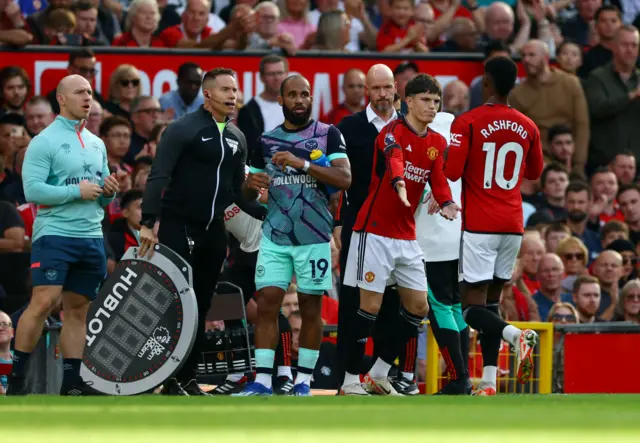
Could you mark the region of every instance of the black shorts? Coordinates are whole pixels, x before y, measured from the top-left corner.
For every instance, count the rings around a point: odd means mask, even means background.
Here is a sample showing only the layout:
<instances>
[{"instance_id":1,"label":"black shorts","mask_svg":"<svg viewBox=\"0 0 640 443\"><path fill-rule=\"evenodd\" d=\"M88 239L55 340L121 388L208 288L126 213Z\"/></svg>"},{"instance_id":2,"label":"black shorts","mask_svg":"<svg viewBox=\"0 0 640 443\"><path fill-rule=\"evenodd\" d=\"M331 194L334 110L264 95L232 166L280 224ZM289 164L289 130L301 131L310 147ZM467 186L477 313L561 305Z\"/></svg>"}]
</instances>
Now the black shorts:
<instances>
[{"instance_id":1,"label":"black shorts","mask_svg":"<svg viewBox=\"0 0 640 443\"><path fill-rule=\"evenodd\" d=\"M460 298L458 278L458 260L438 262L425 262L425 269L429 291L429 295L434 297L437 302L450 306L460 303Z\"/></svg>"},{"instance_id":2,"label":"black shorts","mask_svg":"<svg viewBox=\"0 0 640 443\"><path fill-rule=\"evenodd\" d=\"M225 269L220 279L221 282L224 281L234 284L242 289L243 297L246 305L255 295L256 290L255 281L255 271L258 255L258 251L248 253L243 251L237 247L232 253L230 260L230 266Z\"/></svg>"}]
</instances>

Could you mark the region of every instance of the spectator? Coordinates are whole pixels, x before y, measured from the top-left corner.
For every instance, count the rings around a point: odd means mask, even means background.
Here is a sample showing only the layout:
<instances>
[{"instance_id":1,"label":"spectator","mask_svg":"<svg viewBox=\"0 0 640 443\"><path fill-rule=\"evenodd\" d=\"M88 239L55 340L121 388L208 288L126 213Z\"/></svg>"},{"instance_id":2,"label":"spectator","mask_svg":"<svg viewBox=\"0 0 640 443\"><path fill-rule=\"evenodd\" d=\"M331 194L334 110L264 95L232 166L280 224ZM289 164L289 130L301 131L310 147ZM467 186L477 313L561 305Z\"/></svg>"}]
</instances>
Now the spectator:
<instances>
[{"instance_id":1,"label":"spectator","mask_svg":"<svg viewBox=\"0 0 640 443\"><path fill-rule=\"evenodd\" d=\"M129 150L124 159L127 164L133 164L137 155L142 151L149 140L152 131L157 123L162 111L159 102L155 97L147 96L139 96L131 103L131 120L133 124L133 131L131 135L131 142Z\"/></svg>"},{"instance_id":2,"label":"spectator","mask_svg":"<svg viewBox=\"0 0 640 443\"><path fill-rule=\"evenodd\" d=\"M549 154L551 161L559 163L566 167L569 172L571 170L573 154L575 150L575 145L573 136L570 128L564 125L553 125L548 132Z\"/></svg>"},{"instance_id":3,"label":"spectator","mask_svg":"<svg viewBox=\"0 0 640 443\"><path fill-rule=\"evenodd\" d=\"M291 312L298 311L299 308L297 292L297 286L293 283L291 283L287 291L284 296L282 304L282 312L285 317L289 317Z\"/></svg>"},{"instance_id":4,"label":"spectator","mask_svg":"<svg viewBox=\"0 0 640 443\"><path fill-rule=\"evenodd\" d=\"M598 67L603 66L611 61L613 56L612 49L613 41L618 30L622 25L620 10L615 5L608 4L600 7L595 13L594 19L595 27L598 37L598 44L590 48L584 56L584 60L578 74L582 78L586 79L592 70Z\"/></svg>"},{"instance_id":5,"label":"spectator","mask_svg":"<svg viewBox=\"0 0 640 443\"><path fill-rule=\"evenodd\" d=\"M108 111L112 114L124 117L130 119L131 104L135 99L141 95L140 75L135 66L127 64L121 64L112 72L109 84L109 100L104 107Z\"/></svg>"},{"instance_id":6,"label":"spectator","mask_svg":"<svg viewBox=\"0 0 640 443\"><path fill-rule=\"evenodd\" d=\"M561 222L555 222L550 225L545 231L544 236L545 247L546 251L553 252L557 253L562 259L562 255L557 252L557 248L560 242L566 238L571 236L571 232L567 225ZM565 264L565 270L567 267L566 262Z\"/></svg>"},{"instance_id":7,"label":"spectator","mask_svg":"<svg viewBox=\"0 0 640 443\"><path fill-rule=\"evenodd\" d=\"M316 28L318 28L320 18L323 13L340 10L341 11L344 9L344 5L341 4L342 2L338 0L315 0L315 9L311 10L307 15L308 21Z\"/></svg>"},{"instance_id":8,"label":"spectator","mask_svg":"<svg viewBox=\"0 0 640 443\"><path fill-rule=\"evenodd\" d=\"M24 225L21 217L16 208L15 204L4 201L0 201L0 252L21 252L24 250L25 240L24 241L25 232Z\"/></svg>"},{"instance_id":9,"label":"spectator","mask_svg":"<svg viewBox=\"0 0 640 443\"><path fill-rule=\"evenodd\" d=\"M457 19L464 19L464 21L458 21L458 27L462 23L471 21L473 27L467 27L470 31L472 28L476 35L474 37L479 37L478 32L478 28L482 29L484 24L483 12L478 7L478 2L474 0L464 2L466 7L458 0L430 0L429 3L433 10L433 17L435 20L430 25L428 31L428 42L432 43L439 48L442 42L442 38L446 32L456 26Z\"/></svg>"},{"instance_id":10,"label":"spectator","mask_svg":"<svg viewBox=\"0 0 640 443\"><path fill-rule=\"evenodd\" d=\"M562 287L565 292L571 292L575 281L577 277L588 273L587 267L589 256L589 252L585 245L578 237L570 236L561 241L554 252L560 257L563 262L565 272L565 276L562 281Z\"/></svg>"},{"instance_id":11,"label":"spectator","mask_svg":"<svg viewBox=\"0 0 640 443\"><path fill-rule=\"evenodd\" d=\"M8 113L0 117L0 154L5 162L3 162L4 168L3 185L11 183L15 178L14 165L15 167L16 154L21 150L26 148L31 139L28 135L25 126L25 120L21 115L13 113ZM0 167L0 173L3 171Z\"/></svg>"},{"instance_id":12,"label":"spectator","mask_svg":"<svg viewBox=\"0 0 640 443\"><path fill-rule=\"evenodd\" d=\"M589 216L589 210L593 196L590 188L586 183L579 181L573 181L568 186L566 190L567 225L571 230L573 235L580 238L589 251L588 262L590 263L598 256L601 251L601 242L598 233L592 230L587 228L587 224Z\"/></svg>"},{"instance_id":13,"label":"spectator","mask_svg":"<svg viewBox=\"0 0 640 443\"><path fill-rule=\"evenodd\" d=\"M153 161L152 157L146 156L144 157L138 157L135 162L134 169L132 176L133 188L139 190L144 191L149 174L151 170L152 162Z\"/></svg>"},{"instance_id":14,"label":"spectator","mask_svg":"<svg viewBox=\"0 0 640 443\"><path fill-rule=\"evenodd\" d=\"M350 52L357 52L363 46L370 50L375 50L378 30L372 23L367 12L364 0L345 0L344 4L346 12L351 21L350 34L350 39L346 49Z\"/></svg>"},{"instance_id":15,"label":"spectator","mask_svg":"<svg viewBox=\"0 0 640 443\"><path fill-rule=\"evenodd\" d=\"M629 239L637 246L640 242L640 188L635 185L624 186L618 191L617 200L621 211L624 217L624 221L627 225L629 229Z\"/></svg>"},{"instance_id":16,"label":"spectator","mask_svg":"<svg viewBox=\"0 0 640 443\"><path fill-rule=\"evenodd\" d=\"M125 32L118 37L113 42L113 46L132 47L165 47L166 45L162 39L154 34L158 28L160 17L160 12L156 0L133 0L130 5L126 17L124 27Z\"/></svg>"},{"instance_id":17,"label":"spectator","mask_svg":"<svg viewBox=\"0 0 640 443\"><path fill-rule=\"evenodd\" d=\"M636 67L639 51L639 43L640 37L637 29L631 26L623 26L618 30L612 46L613 56L612 62L604 66L594 69L589 76L585 86L591 118L591 140L589 154L589 162L592 169L598 166L608 164L617 153L628 150L637 155L640 151L640 88L639 82L640 72Z\"/></svg>"},{"instance_id":18,"label":"spectator","mask_svg":"<svg viewBox=\"0 0 640 443\"><path fill-rule=\"evenodd\" d=\"M553 356L553 393L564 393L564 334L556 330L554 335ZM579 324L579 315L574 306L569 303L557 303L552 306L546 321L561 325L570 324Z\"/></svg>"},{"instance_id":19,"label":"spectator","mask_svg":"<svg viewBox=\"0 0 640 443\"><path fill-rule=\"evenodd\" d=\"M219 16L222 21L228 24L231 20L233 10L236 6L243 5L247 6L252 9L256 7L259 0L231 0L228 5L221 9Z\"/></svg>"},{"instance_id":20,"label":"spectator","mask_svg":"<svg viewBox=\"0 0 640 443\"><path fill-rule=\"evenodd\" d=\"M551 163L544 168L541 177L541 185L543 194L542 201L538 204L537 208L539 212L545 212L551 215L551 219L557 221L566 219L567 215L565 204L565 193L569 182L567 169L562 165L555 163Z\"/></svg>"},{"instance_id":21,"label":"spectator","mask_svg":"<svg viewBox=\"0 0 640 443\"><path fill-rule=\"evenodd\" d=\"M97 100L93 100L92 103L90 113L86 121L86 128L95 135L99 135L99 129L104 117L104 111L101 105Z\"/></svg>"},{"instance_id":22,"label":"spectator","mask_svg":"<svg viewBox=\"0 0 640 443\"><path fill-rule=\"evenodd\" d=\"M618 311L614 320L621 321L625 321L640 324L640 282L638 279L634 279L627 282L622 289L620 299L618 306Z\"/></svg>"},{"instance_id":23,"label":"spectator","mask_svg":"<svg viewBox=\"0 0 640 443\"><path fill-rule=\"evenodd\" d=\"M45 29L45 23L50 13L56 9L68 9L73 5L73 0L48 0L48 4L47 8L30 15L26 19L28 28L33 35L34 41L38 42L42 42L46 41Z\"/></svg>"},{"instance_id":24,"label":"spectator","mask_svg":"<svg viewBox=\"0 0 640 443\"><path fill-rule=\"evenodd\" d=\"M581 276L575 281L573 291L573 302L579 315L579 323L584 324L593 323L599 320L596 317L600 307L601 301L601 292L600 285L597 278L588 275L584 276Z\"/></svg>"},{"instance_id":25,"label":"spectator","mask_svg":"<svg viewBox=\"0 0 640 443\"><path fill-rule=\"evenodd\" d=\"M25 21L19 5L15 1L9 0L0 0L0 47L4 44L16 47L22 47L32 42L33 36L25 28Z\"/></svg>"},{"instance_id":26,"label":"spectator","mask_svg":"<svg viewBox=\"0 0 640 443\"><path fill-rule=\"evenodd\" d=\"M117 173L123 171L130 174L133 170L131 166L127 165L124 161L125 156L129 150L131 139L131 123L125 118L118 116L112 116L104 120L100 127L99 135L105 144L109 169L113 173Z\"/></svg>"},{"instance_id":27,"label":"spectator","mask_svg":"<svg viewBox=\"0 0 640 443\"><path fill-rule=\"evenodd\" d=\"M634 245L628 240L621 239L611 242L606 249L618 252L622 258L622 266L621 277L619 283L619 287L621 288L630 280L637 279L636 267L638 260Z\"/></svg>"},{"instance_id":28,"label":"spectator","mask_svg":"<svg viewBox=\"0 0 640 443\"><path fill-rule=\"evenodd\" d=\"M351 115L364 109L365 83L365 74L359 69L352 68L344 74L342 87L345 97L344 101L330 111L328 115L321 120L326 123L336 125L346 116Z\"/></svg>"},{"instance_id":29,"label":"spectator","mask_svg":"<svg viewBox=\"0 0 640 443\"><path fill-rule=\"evenodd\" d=\"M257 20L256 32L251 33L248 37L248 42L247 49L269 49L280 48L289 55L294 55L297 48L293 36L285 32L279 32L278 27L280 19L280 11L276 5L269 1L259 3L255 8Z\"/></svg>"},{"instance_id":30,"label":"spectator","mask_svg":"<svg viewBox=\"0 0 640 443\"><path fill-rule=\"evenodd\" d=\"M446 84L443 90L443 111L448 112L456 116L468 111L469 109L469 89L465 82L458 80L453 80Z\"/></svg>"},{"instance_id":31,"label":"spectator","mask_svg":"<svg viewBox=\"0 0 640 443\"><path fill-rule=\"evenodd\" d=\"M631 185L635 180L637 172L635 155L630 151L624 151L615 155L609 166L616 176L619 184L622 185Z\"/></svg>"},{"instance_id":32,"label":"spectator","mask_svg":"<svg viewBox=\"0 0 640 443\"><path fill-rule=\"evenodd\" d=\"M139 245L139 233L141 217L141 207L143 195L143 191L139 190L130 190L123 195L120 202L120 206L122 211L122 217L114 221L110 231L108 240L114 253L116 261L120 260L129 247Z\"/></svg>"},{"instance_id":33,"label":"spectator","mask_svg":"<svg viewBox=\"0 0 640 443\"><path fill-rule=\"evenodd\" d=\"M614 241L620 239L625 240L629 240L629 228L625 223L618 220L612 220L604 224L600 230L600 233L602 248L605 249Z\"/></svg>"},{"instance_id":34,"label":"spectator","mask_svg":"<svg viewBox=\"0 0 640 443\"><path fill-rule=\"evenodd\" d=\"M22 67L12 66L8 66L0 70L0 113L5 112L10 112L19 114L23 114L23 107L28 95L31 90L31 82L26 72Z\"/></svg>"},{"instance_id":35,"label":"spectator","mask_svg":"<svg viewBox=\"0 0 640 443\"><path fill-rule=\"evenodd\" d=\"M599 230L600 226L613 219L622 221L624 218L616 201L616 197L618 193L618 184L615 174L605 167L596 169L591 178L591 188L593 195L593 204L591 205L590 212L592 229Z\"/></svg>"},{"instance_id":36,"label":"spectator","mask_svg":"<svg viewBox=\"0 0 640 443\"><path fill-rule=\"evenodd\" d=\"M52 123L55 117L48 99L46 97L38 96L34 96L28 100L25 106L25 113L26 127L31 137L37 136L40 132Z\"/></svg>"},{"instance_id":37,"label":"spectator","mask_svg":"<svg viewBox=\"0 0 640 443\"><path fill-rule=\"evenodd\" d=\"M571 128L575 138L575 151L572 162L575 172L583 173L587 160L589 136L589 120L585 96L579 80L549 65L549 50L547 45L539 40L532 40L523 47L523 64L528 78L512 90L509 99L511 105L531 118L541 130L541 139L545 153L549 153L548 138L548 129L557 124L562 124Z\"/></svg>"},{"instance_id":38,"label":"spectator","mask_svg":"<svg viewBox=\"0 0 640 443\"><path fill-rule=\"evenodd\" d=\"M177 90L173 90L162 95L159 100L160 105L163 112L168 113L175 119L179 118L189 113L196 111L204 102L204 98L201 91L203 72L199 65L191 62L187 62L178 67L177 78Z\"/></svg>"},{"instance_id":39,"label":"spectator","mask_svg":"<svg viewBox=\"0 0 640 443\"><path fill-rule=\"evenodd\" d=\"M619 281L622 275L622 256L617 252L610 250L604 250L598 257L594 263L592 274L598 278L601 290L601 298L599 307L597 313L603 320L610 321L613 317L618 299L619 289Z\"/></svg>"},{"instance_id":40,"label":"spectator","mask_svg":"<svg viewBox=\"0 0 640 443\"><path fill-rule=\"evenodd\" d=\"M519 254L520 264L522 267L522 279L530 294L534 294L541 287L537 279L537 272L542 258L545 253L545 245L539 237L525 236L524 235Z\"/></svg>"},{"instance_id":41,"label":"spectator","mask_svg":"<svg viewBox=\"0 0 640 443\"><path fill-rule=\"evenodd\" d=\"M113 1L93 0L88 0L91 4L97 8L98 12L97 20L98 22L97 28L103 33L107 41L111 42L122 33L120 22L122 16L115 13L111 10L121 6L121 3Z\"/></svg>"},{"instance_id":42,"label":"spectator","mask_svg":"<svg viewBox=\"0 0 640 443\"><path fill-rule=\"evenodd\" d=\"M10 347L10 345L14 335L14 328L10 317L4 312L0 310L0 366L5 365L12 365L13 356ZM7 376L3 374L8 371L0 371L0 395L4 395L7 387Z\"/></svg>"},{"instance_id":43,"label":"spectator","mask_svg":"<svg viewBox=\"0 0 640 443\"><path fill-rule=\"evenodd\" d=\"M482 52L482 48L479 44L479 33L475 23L469 18L460 17L454 19L447 33L448 37L444 43L435 47L433 52L462 52L467 53Z\"/></svg>"},{"instance_id":44,"label":"spectator","mask_svg":"<svg viewBox=\"0 0 640 443\"><path fill-rule=\"evenodd\" d=\"M98 19L98 6L86 0L81 0L73 5L72 10L75 14L76 20L75 34L82 36L83 41L83 45L89 46L106 45L110 45L111 40L105 35L100 26Z\"/></svg>"},{"instance_id":45,"label":"spectator","mask_svg":"<svg viewBox=\"0 0 640 443\"><path fill-rule=\"evenodd\" d=\"M414 16L415 8L413 0L389 0L390 10L390 14L389 18L385 20L379 30L376 43L376 47L378 51L387 53L427 52L426 29L423 23L415 23Z\"/></svg>"},{"instance_id":46,"label":"spectator","mask_svg":"<svg viewBox=\"0 0 640 443\"><path fill-rule=\"evenodd\" d=\"M50 12L44 19L44 40L33 42L45 45L53 45L80 46L83 44L82 36L75 34L76 20L75 15L69 9L59 8Z\"/></svg>"},{"instance_id":47,"label":"spectator","mask_svg":"<svg viewBox=\"0 0 640 443\"><path fill-rule=\"evenodd\" d=\"M394 73L394 78L396 82L397 91L400 96L401 100L401 112L406 114L408 110L405 100L405 87L407 83L415 77L416 77L419 72L419 68L414 62L410 61L403 61L395 68Z\"/></svg>"},{"instance_id":48,"label":"spectator","mask_svg":"<svg viewBox=\"0 0 640 443\"><path fill-rule=\"evenodd\" d=\"M26 203L22 180L22 167L26 151L26 147L18 151L15 155L15 165L13 170L5 169L4 172L4 178L0 182L0 198L10 202L16 205L21 205ZM3 165L4 160L0 161Z\"/></svg>"},{"instance_id":49,"label":"spectator","mask_svg":"<svg viewBox=\"0 0 640 443\"><path fill-rule=\"evenodd\" d=\"M487 43L484 48L484 58L483 62L485 65L487 61L495 57L510 57L510 49L507 44L499 40L494 40ZM483 87L482 76L478 76L471 82L470 89L470 109L473 109L484 104L485 102L483 95Z\"/></svg>"},{"instance_id":50,"label":"spectator","mask_svg":"<svg viewBox=\"0 0 640 443\"><path fill-rule=\"evenodd\" d=\"M350 20L346 13L338 10L326 12L321 15L318 25L315 44L314 48L325 51L346 51L346 47L349 42L350 36Z\"/></svg>"},{"instance_id":51,"label":"spectator","mask_svg":"<svg viewBox=\"0 0 640 443\"><path fill-rule=\"evenodd\" d=\"M560 68L565 72L576 76L583 63L583 54L581 48L575 43L566 39L557 49L556 54L556 60Z\"/></svg>"},{"instance_id":52,"label":"spectator","mask_svg":"<svg viewBox=\"0 0 640 443\"><path fill-rule=\"evenodd\" d=\"M156 150L159 143L161 137L168 125L168 122L162 122L156 123L150 134L148 143L145 144L143 149L136 156L134 165L136 164L138 159L142 157L150 157L152 160L156 154Z\"/></svg>"},{"instance_id":53,"label":"spectator","mask_svg":"<svg viewBox=\"0 0 640 443\"><path fill-rule=\"evenodd\" d=\"M538 307L538 312L541 319L546 319L551 308L555 303L562 302L571 302L571 295L563 292L562 281L564 270L563 263L557 255L552 253L547 253L542 258L538 269L537 276L540 286L539 290L533 294L533 299L536 303Z\"/></svg>"},{"instance_id":54,"label":"spectator","mask_svg":"<svg viewBox=\"0 0 640 443\"><path fill-rule=\"evenodd\" d=\"M68 75L79 75L87 80L93 87L93 103L97 102L104 109L106 102L102 96L95 89L101 85L95 85L96 76L97 72L96 67L97 61L94 53L91 49L84 48L80 49L73 49L69 52L69 56L67 70ZM56 96L56 90L54 89L47 94L46 96L50 103L54 114L60 114L60 108ZM111 76L115 75L116 70Z\"/></svg>"},{"instance_id":55,"label":"spectator","mask_svg":"<svg viewBox=\"0 0 640 443\"><path fill-rule=\"evenodd\" d=\"M562 33L566 38L571 40L583 47L589 47L593 45L597 36L591 31L597 10L602 6L602 0L576 0L577 15L565 21L562 25Z\"/></svg>"},{"instance_id":56,"label":"spectator","mask_svg":"<svg viewBox=\"0 0 640 443\"><path fill-rule=\"evenodd\" d=\"M262 58L259 65L260 79L264 86L264 91L254 96L241 110L238 114L238 127L244 133L247 140L249 159L255 144L263 133L270 131L285 121L282 109L276 100L280 93L280 86L282 82L288 75L289 69L287 60L277 55L268 55Z\"/></svg>"},{"instance_id":57,"label":"spectator","mask_svg":"<svg viewBox=\"0 0 640 443\"><path fill-rule=\"evenodd\" d=\"M494 1L486 8L485 15L485 34L481 40L486 43L493 40L496 40L508 45L510 54L518 54L530 37L531 22L522 4L522 0L517 0L516 11L520 26L516 35L512 38L514 31L514 23L515 19L513 9L505 3L500 1Z\"/></svg>"},{"instance_id":58,"label":"spectator","mask_svg":"<svg viewBox=\"0 0 640 443\"><path fill-rule=\"evenodd\" d=\"M309 0L283 0L284 4L280 6L281 18L278 28L278 33L285 33L289 34L293 37L296 48L301 49L306 49L310 48L314 40L314 34L316 30L315 26L310 22L308 16L309 4Z\"/></svg>"}]
</instances>

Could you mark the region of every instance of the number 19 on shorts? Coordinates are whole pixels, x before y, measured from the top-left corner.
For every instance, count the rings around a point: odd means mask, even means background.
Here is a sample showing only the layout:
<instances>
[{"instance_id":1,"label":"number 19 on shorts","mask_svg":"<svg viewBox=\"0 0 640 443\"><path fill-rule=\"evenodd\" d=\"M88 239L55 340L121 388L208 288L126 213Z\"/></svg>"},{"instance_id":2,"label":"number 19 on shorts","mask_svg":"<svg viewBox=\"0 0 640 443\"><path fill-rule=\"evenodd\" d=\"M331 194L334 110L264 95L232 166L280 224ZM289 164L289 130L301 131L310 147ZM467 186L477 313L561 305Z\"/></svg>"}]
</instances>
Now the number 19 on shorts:
<instances>
[{"instance_id":1,"label":"number 19 on shorts","mask_svg":"<svg viewBox=\"0 0 640 443\"><path fill-rule=\"evenodd\" d=\"M323 258L319 260L313 260L313 259L309 261L311 268L311 275L312 279L320 278L321 280L325 275L329 268L328 260Z\"/></svg>"}]
</instances>

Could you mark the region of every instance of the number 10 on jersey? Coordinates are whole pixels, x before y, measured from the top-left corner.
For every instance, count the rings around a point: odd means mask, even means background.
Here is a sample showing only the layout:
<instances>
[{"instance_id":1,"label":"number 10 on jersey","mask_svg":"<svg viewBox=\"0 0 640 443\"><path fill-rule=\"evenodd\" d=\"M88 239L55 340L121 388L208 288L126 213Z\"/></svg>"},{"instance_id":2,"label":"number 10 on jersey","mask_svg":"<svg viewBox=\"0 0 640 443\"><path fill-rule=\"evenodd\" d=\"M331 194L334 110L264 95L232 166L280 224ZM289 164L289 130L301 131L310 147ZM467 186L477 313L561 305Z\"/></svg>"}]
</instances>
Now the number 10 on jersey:
<instances>
[{"instance_id":1,"label":"number 10 on jersey","mask_svg":"<svg viewBox=\"0 0 640 443\"><path fill-rule=\"evenodd\" d=\"M493 181L500 189L511 190L517 185L523 158L523 147L519 144L515 142L509 142L497 148L497 159L496 156L496 143L492 142L485 142L482 148L486 155L484 174L484 189L491 189L493 186ZM512 176L508 181L505 177L504 172L506 159L507 155L512 152L515 154L515 162Z\"/></svg>"}]
</instances>

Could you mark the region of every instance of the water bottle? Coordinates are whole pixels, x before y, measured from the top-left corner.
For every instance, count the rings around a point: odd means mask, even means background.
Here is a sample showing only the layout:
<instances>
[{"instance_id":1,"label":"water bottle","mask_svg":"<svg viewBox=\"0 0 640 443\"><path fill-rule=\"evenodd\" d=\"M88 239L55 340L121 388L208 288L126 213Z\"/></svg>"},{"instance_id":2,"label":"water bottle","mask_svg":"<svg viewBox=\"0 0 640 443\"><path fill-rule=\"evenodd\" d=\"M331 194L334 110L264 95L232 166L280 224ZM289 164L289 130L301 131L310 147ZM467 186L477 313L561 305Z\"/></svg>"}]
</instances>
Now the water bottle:
<instances>
[{"instance_id":1,"label":"water bottle","mask_svg":"<svg viewBox=\"0 0 640 443\"><path fill-rule=\"evenodd\" d=\"M318 149L311 152L310 157L311 163L324 167L331 167L331 164L327 157L322 153L322 151ZM333 194L341 190L326 184L322 184L325 188L329 195Z\"/></svg>"}]
</instances>

